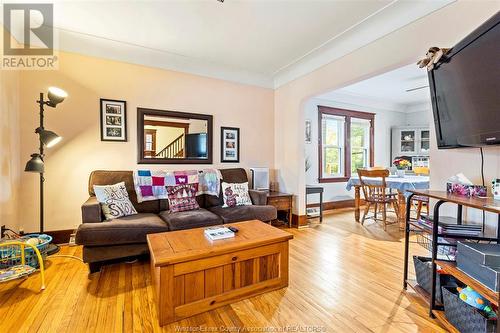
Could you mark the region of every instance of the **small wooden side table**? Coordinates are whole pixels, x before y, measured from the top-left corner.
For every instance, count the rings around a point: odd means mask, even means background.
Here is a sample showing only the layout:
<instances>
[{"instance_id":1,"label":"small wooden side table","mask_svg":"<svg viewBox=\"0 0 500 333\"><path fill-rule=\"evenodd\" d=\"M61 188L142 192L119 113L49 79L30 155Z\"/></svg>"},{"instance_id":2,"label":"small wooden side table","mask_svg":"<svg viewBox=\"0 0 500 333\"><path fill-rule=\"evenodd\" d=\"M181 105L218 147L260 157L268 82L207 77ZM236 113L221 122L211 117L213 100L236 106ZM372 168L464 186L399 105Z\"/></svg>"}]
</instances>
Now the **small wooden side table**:
<instances>
[{"instance_id":1,"label":"small wooden side table","mask_svg":"<svg viewBox=\"0 0 500 333\"><path fill-rule=\"evenodd\" d=\"M292 215L292 210L293 194L277 192L268 192L267 199L267 205L271 205L275 207L279 211L287 211L287 215L288 225L291 229Z\"/></svg>"}]
</instances>

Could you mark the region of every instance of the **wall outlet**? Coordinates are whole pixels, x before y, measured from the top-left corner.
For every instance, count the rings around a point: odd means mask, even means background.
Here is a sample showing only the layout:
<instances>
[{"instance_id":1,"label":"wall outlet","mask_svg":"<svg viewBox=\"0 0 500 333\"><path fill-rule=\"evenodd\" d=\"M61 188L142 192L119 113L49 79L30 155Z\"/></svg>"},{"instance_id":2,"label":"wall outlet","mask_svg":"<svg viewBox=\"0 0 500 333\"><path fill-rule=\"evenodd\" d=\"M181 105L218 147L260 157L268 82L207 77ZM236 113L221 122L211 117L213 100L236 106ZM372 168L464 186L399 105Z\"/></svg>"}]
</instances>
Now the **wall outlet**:
<instances>
[{"instance_id":1,"label":"wall outlet","mask_svg":"<svg viewBox=\"0 0 500 333\"><path fill-rule=\"evenodd\" d=\"M71 246L76 246L75 237L76 234L74 233L73 232L70 236L69 242L68 245Z\"/></svg>"}]
</instances>

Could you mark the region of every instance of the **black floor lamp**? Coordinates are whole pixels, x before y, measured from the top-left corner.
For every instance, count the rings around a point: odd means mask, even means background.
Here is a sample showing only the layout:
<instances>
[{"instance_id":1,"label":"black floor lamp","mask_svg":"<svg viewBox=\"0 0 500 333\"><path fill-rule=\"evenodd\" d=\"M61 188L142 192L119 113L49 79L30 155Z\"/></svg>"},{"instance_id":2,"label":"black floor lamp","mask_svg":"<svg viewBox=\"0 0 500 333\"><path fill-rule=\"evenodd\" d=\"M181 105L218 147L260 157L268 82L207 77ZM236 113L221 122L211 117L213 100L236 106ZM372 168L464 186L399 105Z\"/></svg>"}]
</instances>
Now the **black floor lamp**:
<instances>
[{"instance_id":1,"label":"black floor lamp","mask_svg":"<svg viewBox=\"0 0 500 333\"><path fill-rule=\"evenodd\" d=\"M39 173L40 177L40 233L43 233L44 229L44 147L51 148L63 139L55 133L44 128L44 106L49 106L54 108L67 97L67 93L62 89L54 87L50 87L47 94L48 100L44 100L44 94L40 93L40 98L37 102L39 105L39 117L40 119L39 126L35 131L39 136L39 152L31 155L31 159L27 163L25 169L26 172L30 172ZM60 248L54 244L50 244L47 253L50 254L56 253Z\"/></svg>"}]
</instances>

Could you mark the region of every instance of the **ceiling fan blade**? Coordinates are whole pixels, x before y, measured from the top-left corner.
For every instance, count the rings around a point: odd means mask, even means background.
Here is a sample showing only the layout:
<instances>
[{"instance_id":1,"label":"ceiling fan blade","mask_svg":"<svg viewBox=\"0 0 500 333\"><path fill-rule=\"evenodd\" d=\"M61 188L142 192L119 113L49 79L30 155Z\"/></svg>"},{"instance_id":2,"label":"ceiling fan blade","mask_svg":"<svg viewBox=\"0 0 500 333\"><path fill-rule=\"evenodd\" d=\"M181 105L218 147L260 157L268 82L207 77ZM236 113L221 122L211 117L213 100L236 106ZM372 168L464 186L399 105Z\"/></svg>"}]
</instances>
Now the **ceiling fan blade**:
<instances>
[{"instance_id":1,"label":"ceiling fan blade","mask_svg":"<svg viewBox=\"0 0 500 333\"><path fill-rule=\"evenodd\" d=\"M407 89L406 92L410 92L426 88L430 87L427 85L425 86L423 86L410 89Z\"/></svg>"}]
</instances>

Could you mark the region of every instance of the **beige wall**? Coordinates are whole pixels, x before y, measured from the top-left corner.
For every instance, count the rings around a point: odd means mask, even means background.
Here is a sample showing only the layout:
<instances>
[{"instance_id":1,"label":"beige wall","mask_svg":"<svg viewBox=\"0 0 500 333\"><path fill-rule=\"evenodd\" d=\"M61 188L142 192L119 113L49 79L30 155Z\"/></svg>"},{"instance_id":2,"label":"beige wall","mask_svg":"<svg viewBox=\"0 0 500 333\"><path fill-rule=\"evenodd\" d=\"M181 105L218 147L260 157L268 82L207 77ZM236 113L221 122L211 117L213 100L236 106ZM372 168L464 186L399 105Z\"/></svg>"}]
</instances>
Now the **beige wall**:
<instances>
[{"instance_id":1,"label":"beige wall","mask_svg":"<svg viewBox=\"0 0 500 333\"><path fill-rule=\"evenodd\" d=\"M481 157L479 148L467 148L438 150L435 138L434 122L432 122L430 155L431 171L431 188L438 190L445 190L447 181L450 177L459 173L463 173L469 180L475 184L481 184ZM488 192L491 196L491 183L493 179L500 178L500 147L484 147L484 173L485 183L488 187ZM464 210L464 220L480 223L482 222L482 211L475 209L469 208ZM485 220L487 226L495 231L498 224L498 214L486 213ZM450 204L444 204L440 210L440 214L448 216L456 217L456 205Z\"/></svg>"},{"instance_id":2,"label":"beige wall","mask_svg":"<svg viewBox=\"0 0 500 333\"><path fill-rule=\"evenodd\" d=\"M95 169L137 169L136 124L136 107L142 107L210 114L214 115L214 159L216 167L220 167L219 126L241 127L241 167L265 166L277 169L276 176L280 182L280 190L296 194L295 213L305 214L304 123L306 101L313 96L410 63L419 59L430 45L451 46L458 41L500 9L499 1L458 1L446 7L275 90L260 88L192 75L66 53L60 53L60 69L56 71L27 71L20 74L20 131L20 162L14 155L7 164L17 165L10 178L15 185L16 174L21 175L20 200L22 204L23 221L19 226L28 231L37 231L38 215L38 179L36 175L20 173L23 164L36 149L36 137L33 131L37 122L35 98L50 85L60 86L69 92L70 97L56 109L47 109L46 126L64 137L64 142L47 152L46 230L75 228L80 222L80 205L86 197L86 185L89 173ZM100 142L99 136L99 98L122 99L127 101L129 142L125 143ZM432 174L432 186L439 186L444 176L437 165L444 164L447 156L433 152L432 162L439 170ZM147 166L153 168L183 169L193 166ZM16 144L2 142L2 149ZM450 152L461 156L474 153ZM225 168L236 164L225 164Z\"/></svg>"},{"instance_id":3,"label":"beige wall","mask_svg":"<svg viewBox=\"0 0 500 333\"><path fill-rule=\"evenodd\" d=\"M312 96L335 89L374 75L414 62L421 57L430 46L452 46L493 15L500 9L500 1L458 1L445 7L343 57L313 72L283 86L275 91L275 166L278 171L278 177L281 189L296 194L294 212L305 215L305 148L304 137L305 103Z\"/></svg>"},{"instance_id":4,"label":"beige wall","mask_svg":"<svg viewBox=\"0 0 500 333\"><path fill-rule=\"evenodd\" d=\"M214 159L216 167L245 167L258 166L273 167L274 150L273 121L274 94L272 90L176 72L151 68L61 52L59 71L24 71L20 77L22 96L20 108L23 112L21 116L21 159L23 163L36 148L36 136L33 131L37 124L36 97L52 85L61 87L69 93L69 98L55 109L46 108L46 128L53 130L64 138L60 144L47 151L46 166L46 230L72 229L81 223L80 206L87 197L87 184L89 173L94 169L127 170L137 169L136 118L136 108L141 107L209 114L214 115ZM99 98L127 100L128 143L100 142L99 109ZM21 226L27 231L36 231L38 220L38 178L31 174L22 174L23 221ZM232 126L241 128L241 164L220 164L220 126ZM205 167L201 165L150 166L144 168L180 169Z\"/></svg>"},{"instance_id":5,"label":"beige wall","mask_svg":"<svg viewBox=\"0 0 500 333\"><path fill-rule=\"evenodd\" d=\"M5 225L10 228L17 229L19 225L18 222L18 205L21 171L21 167L19 155L20 146L19 125L19 73L12 71L0 71L0 225Z\"/></svg>"}]
</instances>

